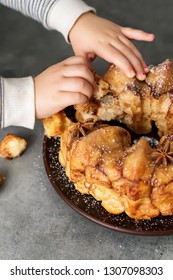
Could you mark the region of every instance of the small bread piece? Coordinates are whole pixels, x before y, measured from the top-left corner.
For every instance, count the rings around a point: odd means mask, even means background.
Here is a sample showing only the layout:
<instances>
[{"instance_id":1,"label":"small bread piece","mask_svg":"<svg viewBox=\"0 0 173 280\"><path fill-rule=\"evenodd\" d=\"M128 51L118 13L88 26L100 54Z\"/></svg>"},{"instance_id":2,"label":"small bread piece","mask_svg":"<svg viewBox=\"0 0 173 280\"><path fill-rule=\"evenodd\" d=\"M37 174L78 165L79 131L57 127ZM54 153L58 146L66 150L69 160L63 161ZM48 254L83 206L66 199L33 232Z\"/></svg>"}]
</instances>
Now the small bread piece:
<instances>
[{"instance_id":1,"label":"small bread piece","mask_svg":"<svg viewBox=\"0 0 173 280\"><path fill-rule=\"evenodd\" d=\"M0 172L0 184L3 182L4 178L3 174Z\"/></svg>"},{"instance_id":2,"label":"small bread piece","mask_svg":"<svg viewBox=\"0 0 173 280\"><path fill-rule=\"evenodd\" d=\"M66 129L66 128L72 124L71 120L68 118L64 112L64 111L62 111L58 113L51 116L47 118L42 119L42 122L44 127L44 131L45 135L49 138L58 136L62 134Z\"/></svg>"},{"instance_id":3,"label":"small bread piece","mask_svg":"<svg viewBox=\"0 0 173 280\"><path fill-rule=\"evenodd\" d=\"M12 159L18 157L23 153L27 146L27 142L26 140L19 137L14 134L7 134L0 144L0 157L6 158L8 159Z\"/></svg>"}]
</instances>

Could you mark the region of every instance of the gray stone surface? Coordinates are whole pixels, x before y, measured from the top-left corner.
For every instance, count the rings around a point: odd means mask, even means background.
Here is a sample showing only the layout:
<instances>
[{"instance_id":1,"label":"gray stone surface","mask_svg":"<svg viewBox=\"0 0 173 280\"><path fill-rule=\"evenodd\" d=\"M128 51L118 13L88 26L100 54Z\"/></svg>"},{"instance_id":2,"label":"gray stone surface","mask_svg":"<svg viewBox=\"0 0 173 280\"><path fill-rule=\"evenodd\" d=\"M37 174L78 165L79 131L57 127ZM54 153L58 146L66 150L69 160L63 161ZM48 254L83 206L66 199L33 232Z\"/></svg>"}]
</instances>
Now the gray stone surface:
<instances>
[{"instance_id":1,"label":"gray stone surface","mask_svg":"<svg viewBox=\"0 0 173 280\"><path fill-rule=\"evenodd\" d=\"M45 171L42 157L43 131L41 123L37 121L33 132L24 128L10 127L0 131L0 139L8 133L14 133L28 139L28 147L22 157L11 161L0 159L0 168L6 176L6 181L0 188L0 259L109 259L173 259L173 236L140 236L124 234L110 230L92 222L80 215L68 206L55 192L49 181ZM17 77L37 74L47 67L72 55L71 45L66 44L61 35L54 31L49 31L45 29L38 23L0 5L0 74L6 77ZM173 27L172 20L173 2L169 0L138 1L134 0L125 1L111 0L104 1L94 0L87 2L95 5L99 14L124 26L139 28L155 33L156 38L155 43L135 42L148 64L153 64L161 63L165 58L173 58ZM97 71L101 72L105 70L106 63L98 58L94 64Z\"/></svg>"}]
</instances>

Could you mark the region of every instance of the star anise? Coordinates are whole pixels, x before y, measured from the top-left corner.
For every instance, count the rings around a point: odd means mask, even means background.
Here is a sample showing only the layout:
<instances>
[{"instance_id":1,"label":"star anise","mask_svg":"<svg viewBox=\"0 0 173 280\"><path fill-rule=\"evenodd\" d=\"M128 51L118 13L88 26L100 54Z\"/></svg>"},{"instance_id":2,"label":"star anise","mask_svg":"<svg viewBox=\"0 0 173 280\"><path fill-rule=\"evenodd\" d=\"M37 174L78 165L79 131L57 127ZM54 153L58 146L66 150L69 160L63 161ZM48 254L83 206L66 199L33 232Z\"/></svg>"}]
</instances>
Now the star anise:
<instances>
[{"instance_id":1,"label":"star anise","mask_svg":"<svg viewBox=\"0 0 173 280\"><path fill-rule=\"evenodd\" d=\"M81 125L80 122L76 127L76 128L73 132L73 136L74 138L78 138L86 136L93 128L94 127L94 123L93 122L89 122Z\"/></svg>"},{"instance_id":2,"label":"star anise","mask_svg":"<svg viewBox=\"0 0 173 280\"><path fill-rule=\"evenodd\" d=\"M67 141L66 145L69 151L71 149L73 141L75 140L73 139L78 139L82 137L85 137L93 127L94 125L94 123L89 122L85 124L80 125L82 124L78 123L75 128L74 130L74 127L71 127L70 131L69 129L70 134Z\"/></svg>"},{"instance_id":3,"label":"star anise","mask_svg":"<svg viewBox=\"0 0 173 280\"><path fill-rule=\"evenodd\" d=\"M170 163L172 163L173 165L173 150L171 149L171 145L172 135L170 135L165 138L165 139L161 144L152 154L152 158L155 162L155 164L162 165L162 166L166 166Z\"/></svg>"}]
</instances>

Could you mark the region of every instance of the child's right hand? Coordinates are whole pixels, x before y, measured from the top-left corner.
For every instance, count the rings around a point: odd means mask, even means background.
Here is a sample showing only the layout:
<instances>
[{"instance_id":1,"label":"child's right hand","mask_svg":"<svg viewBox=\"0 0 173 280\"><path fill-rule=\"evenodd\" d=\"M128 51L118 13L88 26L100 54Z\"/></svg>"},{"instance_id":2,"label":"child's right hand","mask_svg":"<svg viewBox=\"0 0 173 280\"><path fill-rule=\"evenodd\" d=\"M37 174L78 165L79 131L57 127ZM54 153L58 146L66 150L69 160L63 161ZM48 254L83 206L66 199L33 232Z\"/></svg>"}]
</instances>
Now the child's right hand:
<instances>
[{"instance_id":1,"label":"child's right hand","mask_svg":"<svg viewBox=\"0 0 173 280\"><path fill-rule=\"evenodd\" d=\"M148 41L150 42L154 40L154 35L143 31L131 28L126 27L122 27L108 20L98 16L92 12L85 13L79 17L72 28L69 33L69 38L73 48L75 55L81 55L90 59L94 59L96 56L100 57L110 63L117 65L127 76L131 78L135 76L142 81L146 78L146 74L149 70L144 61L141 55L135 46L131 41L131 39L139 40Z\"/></svg>"},{"instance_id":2,"label":"child's right hand","mask_svg":"<svg viewBox=\"0 0 173 280\"><path fill-rule=\"evenodd\" d=\"M80 56L76 56L67 59L50 67L40 74L34 78L35 90L35 98L36 118L40 119L48 117L62 110L68 106L78 104L84 104L92 95L95 87L95 83L93 74L90 69L90 64L89 66L86 59Z\"/></svg>"}]
</instances>

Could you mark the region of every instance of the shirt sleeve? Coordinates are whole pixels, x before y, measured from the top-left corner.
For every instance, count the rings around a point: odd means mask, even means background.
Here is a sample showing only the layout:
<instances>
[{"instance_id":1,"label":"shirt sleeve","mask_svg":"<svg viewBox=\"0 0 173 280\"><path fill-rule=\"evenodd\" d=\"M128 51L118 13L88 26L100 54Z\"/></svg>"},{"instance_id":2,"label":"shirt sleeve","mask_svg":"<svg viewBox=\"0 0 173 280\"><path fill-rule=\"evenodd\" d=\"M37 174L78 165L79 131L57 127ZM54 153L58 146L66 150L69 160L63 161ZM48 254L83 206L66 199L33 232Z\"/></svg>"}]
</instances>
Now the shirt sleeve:
<instances>
[{"instance_id":1,"label":"shirt sleeve","mask_svg":"<svg viewBox=\"0 0 173 280\"><path fill-rule=\"evenodd\" d=\"M25 15L30 17L40 22L46 27L47 27L47 20L48 14L55 2L59 2L59 0L0 0L0 3L4 5L20 12Z\"/></svg>"},{"instance_id":2,"label":"shirt sleeve","mask_svg":"<svg viewBox=\"0 0 173 280\"><path fill-rule=\"evenodd\" d=\"M83 14L90 11L96 13L96 10L92 7L88 6L86 3L81 0L59 0L61 1L56 1L53 6L52 6L48 15L47 22L47 27L51 29L54 29L61 33L64 37L67 42L69 42L68 36L69 32L75 23L78 18Z\"/></svg>"},{"instance_id":3,"label":"shirt sleeve","mask_svg":"<svg viewBox=\"0 0 173 280\"><path fill-rule=\"evenodd\" d=\"M34 128L35 120L35 107L34 86L33 77L17 78L2 78L1 76L0 81L0 128L11 126L20 126L32 129Z\"/></svg>"},{"instance_id":4,"label":"shirt sleeve","mask_svg":"<svg viewBox=\"0 0 173 280\"><path fill-rule=\"evenodd\" d=\"M31 17L36 20L42 23L45 28L50 29L54 29L61 33L68 43L68 34L75 22L83 13L90 11L96 12L94 8L89 6L81 0L25 0L0 0L0 3L16 10L27 16Z\"/></svg>"}]
</instances>

